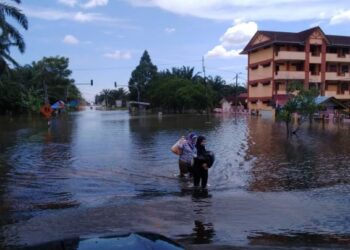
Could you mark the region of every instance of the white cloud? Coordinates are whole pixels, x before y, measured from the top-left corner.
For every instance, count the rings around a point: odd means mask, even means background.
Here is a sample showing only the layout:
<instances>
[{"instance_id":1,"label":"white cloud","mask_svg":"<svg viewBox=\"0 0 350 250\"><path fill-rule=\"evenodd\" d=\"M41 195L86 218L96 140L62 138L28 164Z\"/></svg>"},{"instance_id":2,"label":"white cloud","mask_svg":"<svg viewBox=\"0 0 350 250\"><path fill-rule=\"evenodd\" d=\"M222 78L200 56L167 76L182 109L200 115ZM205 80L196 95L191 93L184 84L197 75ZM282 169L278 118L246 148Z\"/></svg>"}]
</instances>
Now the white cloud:
<instances>
[{"instance_id":1,"label":"white cloud","mask_svg":"<svg viewBox=\"0 0 350 250\"><path fill-rule=\"evenodd\" d=\"M227 29L227 30L224 34L220 39L220 40L222 44L225 48L230 48L234 46L243 45L245 45L251 38L256 32L258 28L257 24L254 22L249 22L243 23L245 22L241 23L237 23L233 26Z\"/></svg>"},{"instance_id":2,"label":"white cloud","mask_svg":"<svg viewBox=\"0 0 350 250\"><path fill-rule=\"evenodd\" d=\"M99 6L104 6L108 4L108 0L91 0L87 1L84 5L83 3L82 7L87 8L93 8Z\"/></svg>"},{"instance_id":3,"label":"white cloud","mask_svg":"<svg viewBox=\"0 0 350 250\"><path fill-rule=\"evenodd\" d=\"M238 57L241 50L237 50L233 49L234 50L228 50L222 45L217 45L211 50L207 52L206 57L210 58L211 57L227 58L231 58Z\"/></svg>"},{"instance_id":4,"label":"white cloud","mask_svg":"<svg viewBox=\"0 0 350 250\"><path fill-rule=\"evenodd\" d=\"M89 22L99 20L106 20L106 17L102 16L101 14L95 13L88 13L78 12L74 14L73 19L79 22Z\"/></svg>"},{"instance_id":5,"label":"white cloud","mask_svg":"<svg viewBox=\"0 0 350 250\"><path fill-rule=\"evenodd\" d=\"M237 57L242 50L241 47L248 43L248 42L256 32L258 29L257 23L253 22L241 22L238 20L236 20L233 26L227 29L225 33L221 36L220 41L221 43L213 48L213 49L207 52L206 56L211 57L230 58Z\"/></svg>"},{"instance_id":6,"label":"white cloud","mask_svg":"<svg viewBox=\"0 0 350 250\"><path fill-rule=\"evenodd\" d=\"M348 11L341 11L336 14L331 18L330 23L331 24L333 25L342 23L346 22L350 22L350 10L346 10Z\"/></svg>"},{"instance_id":7,"label":"white cloud","mask_svg":"<svg viewBox=\"0 0 350 250\"><path fill-rule=\"evenodd\" d=\"M62 41L64 42L62 43L73 45L75 45L79 43L79 41L75 36L71 35L66 35Z\"/></svg>"},{"instance_id":8,"label":"white cloud","mask_svg":"<svg viewBox=\"0 0 350 250\"><path fill-rule=\"evenodd\" d=\"M106 53L105 52L104 57L118 60L126 60L131 59L131 52L127 51L114 50L116 51L110 53Z\"/></svg>"},{"instance_id":9,"label":"white cloud","mask_svg":"<svg viewBox=\"0 0 350 250\"><path fill-rule=\"evenodd\" d=\"M175 32L176 31L175 28L167 27L166 29L165 27L165 32L170 34L171 33Z\"/></svg>"},{"instance_id":10,"label":"white cloud","mask_svg":"<svg viewBox=\"0 0 350 250\"><path fill-rule=\"evenodd\" d=\"M263 0L265 1L257 0L190 0L192 1L184 0L127 0L135 6L146 7L156 7L176 14L193 16L203 18L221 20L232 20L239 19L244 20L261 21L265 20L284 21L318 20L323 19L329 19L337 13L339 9L349 9L349 0L339 0L335 1L323 0Z\"/></svg>"},{"instance_id":11,"label":"white cloud","mask_svg":"<svg viewBox=\"0 0 350 250\"><path fill-rule=\"evenodd\" d=\"M78 11L80 12L72 12L62 11L50 9L36 9L24 8L23 10L25 14L29 17L53 21L64 20L74 21L79 22L85 23L86 22L114 22L118 23L123 21L117 19L108 17L99 13L84 12Z\"/></svg>"},{"instance_id":12,"label":"white cloud","mask_svg":"<svg viewBox=\"0 0 350 250\"><path fill-rule=\"evenodd\" d=\"M59 3L72 7L73 7L79 2L76 0L58 0Z\"/></svg>"}]
</instances>

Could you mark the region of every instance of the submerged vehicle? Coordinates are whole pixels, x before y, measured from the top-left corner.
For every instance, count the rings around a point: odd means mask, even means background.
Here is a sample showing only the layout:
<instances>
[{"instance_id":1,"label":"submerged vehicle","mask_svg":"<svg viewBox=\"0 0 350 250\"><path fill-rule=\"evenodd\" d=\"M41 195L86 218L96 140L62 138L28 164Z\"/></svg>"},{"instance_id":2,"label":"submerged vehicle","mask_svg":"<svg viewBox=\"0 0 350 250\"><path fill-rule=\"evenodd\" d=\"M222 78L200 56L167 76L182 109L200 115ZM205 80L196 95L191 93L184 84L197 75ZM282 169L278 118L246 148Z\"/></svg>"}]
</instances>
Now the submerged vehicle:
<instances>
[{"instance_id":1,"label":"submerged vehicle","mask_svg":"<svg viewBox=\"0 0 350 250\"><path fill-rule=\"evenodd\" d=\"M185 248L180 245L172 240L164 236L158 234L146 232L139 232L137 233L131 233L123 235L117 235L107 236L88 238L80 237L45 243L40 245L30 246L22 248L24 250L42 250L46 249L59 250L88 250L92 249L111 250L134 249L141 250L145 249L164 250L181 250Z\"/></svg>"}]
</instances>

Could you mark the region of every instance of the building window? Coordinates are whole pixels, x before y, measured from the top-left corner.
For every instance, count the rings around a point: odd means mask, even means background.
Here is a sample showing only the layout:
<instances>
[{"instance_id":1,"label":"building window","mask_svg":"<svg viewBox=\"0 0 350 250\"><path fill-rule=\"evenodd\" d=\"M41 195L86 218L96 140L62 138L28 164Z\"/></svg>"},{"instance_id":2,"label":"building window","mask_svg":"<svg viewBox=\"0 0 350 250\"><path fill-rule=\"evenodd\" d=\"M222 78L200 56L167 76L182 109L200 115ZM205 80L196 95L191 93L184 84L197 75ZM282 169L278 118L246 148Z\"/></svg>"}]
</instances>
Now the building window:
<instances>
[{"instance_id":1,"label":"building window","mask_svg":"<svg viewBox=\"0 0 350 250\"><path fill-rule=\"evenodd\" d=\"M315 45L311 45L310 48L310 49L312 56L320 56L320 46Z\"/></svg>"},{"instance_id":2,"label":"building window","mask_svg":"<svg viewBox=\"0 0 350 250\"><path fill-rule=\"evenodd\" d=\"M265 105L270 106L271 106L271 101L269 100L265 100L261 102Z\"/></svg>"},{"instance_id":3,"label":"building window","mask_svg":"<svg viewBox=\"0 0 350 250\"><path fill-rule=\"evenodd\" d=\"M304 65L302 64L295 64L296 70L297 71L303 71L304 69Z\"/></svg>"},{"instance_id":4,"label":"building window","mask_svg":"<svg viewBox=\"0 0 350 250\"><path fill-rule=\"evenodd\" d=\"M311 75L319 75L319 70L317 65L315 64L310 64L310 69Z\"/></svg>"},{"instance_id":5,"label":"building window","mask_svg":"<svg viewBox=\"0 0 350 250\"><path fill-rule=\"evenodd\" d=\"M337 48L335 47L327 47L327 53L332 53L336 54L337 52Z\"/></svg>"},{"instance_id":6,"label":"building window","mask_svg":"<svg viewBox=\"0 0 350 250\"><path fill-rule=\"evenodd\" d=\"M335 64L329 64L328 67L328 72L337 72L337 65Z\"/></svg>"},{"instance_id":7,"label":"building window","mask_svg":"<svg viewBox=\"0 0 350 250\"><path fill-rule=\"evenodd\" d=\"M344 94L346 90L347 92L349 90L349 86L348 83L342 83L341 86L341 94Z\"/></svg>"},{"instance_id":8,"label":"building window","mask_svg":"<svg viewBox=\"0 0 350 250\"><path fill-rule=\"evenodd\" d=\"M275 74L277 75L280 69L280 65L276 65L275 68Z\"/></svg>"},{"instance_id":9,"label":"building window","mask_svg":"<svg viewBox=\"0 0 350 250\"><path fill-rule=\"evenodd\" d=\"M255 70L258 69L258 65L253 65L255 66L251 66L251 70Z\"/></svg>"},{"instance_id":10,"label":"building window","mask_svg":"<svg viewBox=\"0 0 350 250\"><path fill-rule=\"evenodd\" d=\"M265 68L270 66L271 64L271 62L266 63L262 64L262 68L263 66Z\"/></svg>"},{"instance_id":11,"label":"building window","mask_svg":"<svg viewBox=\"0 0 350 250\"><path fill-rule=\"evenodd\" d=\"M270 85L270 81L265 81L261 82L263 84L261 85L267 86L265 85Z\"/></svg>"},{"instance_id":12,"label":"building window","mask_svg":"<svg viewBox=\"0 0 350 250\"><path fill-rule=\"evenodd\" d=\"M276 82L275 87L276 91L279 91L280 87L280 84L282 83Z\"/></svg>"},{"instance_id":13,"label":"building window","mask_svg":"<svg viewBox=\"0 0 350 250\"><path fill-rule=\"evenodd\" d=\"M348 73L349 71L349 66L347 65L342 65L341 68L341 72L344 73Z\"/></svg>"},{"instance_id":14,"label":"building window","mask_svg":"<svg viewBox=\"0 0 350 250\"><path fill-rule=\"evenodd\" d=\"M253 83L252 82L251 87L257 87L258 85L258 83Z\"/></svg>"},{"instance_id":15,"label":"building window","mask_svg":"<svg viewBox=\"0 0 350 250\"><path fill-rule=\"evenodd\" d=\"M320 88L320 83L309 83L309 89L311 90L312 89L319 90Z\"/></svg>"},{"instance_id":16,"label":"building window","mask_svg":"<svg viewBox=\"0 0 350 250\"><path fill-rule=\"evenodd\" d=\"M346 56L346 54L349 54L349 49L347 48L340 48L338 52L338 57L342 57L342 58Z\"/></svg>"}]
</instances>

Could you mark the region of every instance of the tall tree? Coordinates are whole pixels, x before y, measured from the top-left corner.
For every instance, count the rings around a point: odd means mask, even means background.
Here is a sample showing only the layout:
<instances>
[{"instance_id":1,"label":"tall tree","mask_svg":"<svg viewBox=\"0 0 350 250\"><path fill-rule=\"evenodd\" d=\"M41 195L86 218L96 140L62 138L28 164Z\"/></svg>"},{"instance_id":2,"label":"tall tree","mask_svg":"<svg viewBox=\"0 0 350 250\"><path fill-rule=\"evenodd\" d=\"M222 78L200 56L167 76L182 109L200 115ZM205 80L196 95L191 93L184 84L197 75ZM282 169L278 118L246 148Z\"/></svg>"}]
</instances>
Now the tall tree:
<instances>
[{"instance_id":1,"label":"tall tree","mask_svg":"<svg viewBox=\"0 0 350 250\"><path fill-rule=\"evenodd\" d=\"M74 86L73 88L69 87L74 83L74 80L70 78L72 72L69 68L69 59L65 57L55 56L57 57L45 57L37 62L33 62L33 67L36 74L38 84L42 84L42 89L47 92L48 101L51 103L60 99L66 100L70 99L70 94L69 90L74 90ZM45 95L45 93L42 94Z\"/></svg>"},{"instance_id":2,"label":"tall tree","mask_svg":"<svg viewBox=\"0 0 350 250\"><path fill-rule=\"evenodd\" d=\"M150 82L157 76L157 68L152 62L147 50L145 50L140 60L139 64L132 72L131 77L129 81L129 85L130 99L133 100L138 100L138 96L139 94L140 100L145 100L146 96L146 91L148 87Z\"/></svg>"},{"instance_id":3,"label":"tall tree","mask_svg":"<svg viewBox=\"0 0 350 250\"><path fill-rule=\"evenodd\" d=\"M23 28L27 30L28 28L28 21L26 17L19 8L8 3L4 2L0 2L0 32L1 30L0 39L0 75L7 69L9 69L9 64L13 65L18 66L18 64L15 59L11 57L10 52L10 47L17 47L20 52L24 54L25 48L25 44L24 40L22 36L15 26L12 25L7 19L7 17L11 17L13 19ZM17 4L21 4L21 0L11 0Z\"/></svg>"}]
</instances>

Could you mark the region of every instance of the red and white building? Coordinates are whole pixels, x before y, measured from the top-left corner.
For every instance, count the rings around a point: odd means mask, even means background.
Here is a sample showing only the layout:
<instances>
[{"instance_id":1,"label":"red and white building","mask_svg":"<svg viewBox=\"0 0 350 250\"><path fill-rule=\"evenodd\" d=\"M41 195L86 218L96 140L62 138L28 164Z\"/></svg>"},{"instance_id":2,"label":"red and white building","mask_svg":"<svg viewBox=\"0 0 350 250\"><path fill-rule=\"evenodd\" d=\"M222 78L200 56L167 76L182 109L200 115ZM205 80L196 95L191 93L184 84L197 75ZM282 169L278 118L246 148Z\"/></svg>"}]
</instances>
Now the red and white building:
<instances>
[{"instance_id":1,"label":"red and white building","mask_svg":"<svg viewBox=\"0 0 350 250\"><path fill-rule=\"evenodd\" d=\"M341 101L345 102L350 100L350 36L344 36L326 35L319 26L296 33L288 32L264 31L257 31L240 54L248 54L248 108L250 109L273 111L276 104L284 104L286 100L286 90L289 83L297 81L302 82L305 88L318 88L321 96L332 96Z\"/></svg>"}]
</instances>

